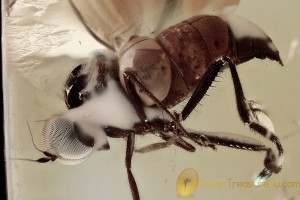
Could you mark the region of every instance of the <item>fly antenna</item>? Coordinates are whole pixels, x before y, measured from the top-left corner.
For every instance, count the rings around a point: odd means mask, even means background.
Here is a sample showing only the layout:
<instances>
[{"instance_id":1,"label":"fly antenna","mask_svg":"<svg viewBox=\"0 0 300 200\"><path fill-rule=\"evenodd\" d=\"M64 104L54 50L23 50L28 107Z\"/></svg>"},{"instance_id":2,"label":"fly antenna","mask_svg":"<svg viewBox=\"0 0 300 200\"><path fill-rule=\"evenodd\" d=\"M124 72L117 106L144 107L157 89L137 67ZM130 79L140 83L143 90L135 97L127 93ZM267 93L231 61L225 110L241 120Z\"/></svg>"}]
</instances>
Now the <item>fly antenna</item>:
<instances>
[{"instance_id":1,"label":"fly antenna","mask_svg":"<svg viewBox=\"0 0 300 200\"><path fill-rule=\"evenodd\" d=\"M12 158L12 160L19 160L26 161L35 162L42 163L46 163L53 160L54 159L52 159L49 157L44 157L37 159L37 160L25 158Z\"/></svg>"},{"instance_id":2,"label":"fly antenna","mask_svg":"<svg viewBox=\"0 0 300 200\"><path fill-rule=\"evenodd\" d=\"M30 126L28 121L27 120L27 125L29 130L32 142L36 150L40 151L40 152L44 153L44 151L43 151L37 147L34 141ZM29 160L30 160L30 159L29 158Z\"/></svg>"},{"instance_id":3,"label":"fly antenna","mask_svg":"<svg viewBox=\"0 0 300 200\"><path fill-rule=\"evenodd\" d=\"M47 152L48 151L43 151L37 147L34 141L30 126L28 121L27 120L27 125L29 130L32 142L36 150L37 150L44 154L47 157L43 157L36 160L27 158L12 158L12 160L18 160L34 162L42 163L46 163L50 161L55 161L57 158L58 157L52 154ZM42 121L44 121L43 119Z\"/></svg>"}]
</instances>

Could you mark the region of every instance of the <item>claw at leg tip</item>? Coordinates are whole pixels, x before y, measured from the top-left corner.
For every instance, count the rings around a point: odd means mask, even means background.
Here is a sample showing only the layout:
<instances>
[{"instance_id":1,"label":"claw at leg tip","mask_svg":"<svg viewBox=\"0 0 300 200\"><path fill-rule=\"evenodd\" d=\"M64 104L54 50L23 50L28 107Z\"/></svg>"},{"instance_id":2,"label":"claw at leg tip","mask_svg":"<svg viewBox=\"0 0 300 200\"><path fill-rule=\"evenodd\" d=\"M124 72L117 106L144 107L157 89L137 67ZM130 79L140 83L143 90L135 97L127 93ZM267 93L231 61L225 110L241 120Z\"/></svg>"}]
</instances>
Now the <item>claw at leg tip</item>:
<instances>
[{"instance_id":1,"label":"claw at leg tip","mask_svg":"<svg viewBox=\"0 0 300 200\"><path fill-rule=\"evenodd\" d=\"M254 183L256 187L257 186L258 186L262 184L267 181L272 174L273 173L269 170L265 168L258 176L255 181Z\"/></svg>"}]
</instances>

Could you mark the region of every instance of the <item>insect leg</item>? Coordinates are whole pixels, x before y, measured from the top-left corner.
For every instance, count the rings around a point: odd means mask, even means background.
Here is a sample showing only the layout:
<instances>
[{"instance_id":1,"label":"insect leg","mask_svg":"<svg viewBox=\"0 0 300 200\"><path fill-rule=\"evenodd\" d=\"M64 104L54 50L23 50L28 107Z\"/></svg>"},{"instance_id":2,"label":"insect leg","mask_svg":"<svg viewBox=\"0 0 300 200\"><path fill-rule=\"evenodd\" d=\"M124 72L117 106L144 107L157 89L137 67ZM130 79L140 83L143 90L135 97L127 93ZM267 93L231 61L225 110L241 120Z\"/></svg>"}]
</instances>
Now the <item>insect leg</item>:
<instances>
[{"instance_id":1,"label":"insect leg","mask_svg":"<svg viewBox=\"0 0 300 200\"><path fill-rule=\"evenodd\" d=\"M199 139L199 138L204 136L209 139L209 140L213 145L217 145L224 146L237 149L252 151L261 152L266 152L266 156L264 160L264 163L265 167L260 173L255 181L255 184L259 184L262 182L266 181L272 174L273 173L277 173L281 170L281 166L279 167L275 167L273 166L277 166L281 159L277 159L273 150L270 148L266 146L259 141L252 138L246 137L244 136L227 133L220 133L212 133L214 134L210 133L209 134L204 132L197 133L189 132L189 139L193 138L195 140Z\"/></svg>"},{"instance_id":2,"label":"insect leg","mask_svg":"<svg viewBox=\"0 0 300 200\"><path fill-rule=\"evenodd\" d=\"M224 61L228 63L232 76L232 80L233 80L236 97L237 106L240 117L243 122L249 125L250 128L264 137L275 143L278 149L279 153L279 155L283 154L283 148L279 140L279 138L266 127L259 122L255 117L255 112L259 109L260 112L266 112L261 109L258 108L254 108L250 105L254 102L246 100L245 96L244 95L241 83L239 79L239 77L234 64L229 58L225 57L223 57Z\"/></svg>"},{"instance_id":3,"label":"insect leg","mask_svg":"<svg viewBox=\"0 0 300 200\"><path fill-rule=\"evenodd\" d=\"M223 67L224 65L224 61L220 60L216 60L210 65L198 84L194 92L190 98L188 102L183 109L181 113L181 116L182 120L185 120L195 108L202 99L211 85L214 80L217 76L220 71Z\"/></svg>"},{"instance_id":4,"label":"insect leg","mask_svg":"<svg viewBox=\"0 0 300 200\"><path fill-rule=\"evenodd\" d=\"M249 126L250 129L261 135L277 145L278 153L278 159L272 150L267 151L267 155L264 162L265 168L260 174L258 178L263 181L267 179L273 173L279 173L281 170L282 160L283 148L281 144L279 139L272 130L265 125L256 117L256 113L258 108L252 106L253 102L249 101L245 98L240 80L235 65L229 57L223 57L219 60L222 60L228 64L231 72L236 98L237 107L239 115L242 121ZM266 112L259 109L260 112Z\"/></svg>"},{"instance_id":5,"label":"insect leg","mask_svg":"<svg viewBox=\"0 0 300 200\"><path fill-rule=\"evenodd\" d=\"M131 166L132 156L134 151L135 135L133 132L128 135L127 144L126 154L125 163L127 171L129 183L133 199L134 200L138 200L140 199L138 190L137 185L131 170Z\"/></svg>"},{"instance_id":6,"label":"insect leg","mask_svg":"<svg viewBox=\"0 0 300 200\"><path fill-rule=\"evenodd\" d=\"M259 141L255 139L248 137L230 133L214 132L199 132L189 131L189 135L184 137L188 138L186 139L191 139L194 141L201 140L204 136L208 139L211 144L216 145L228 147L238 149L251 151L264 152L272 151L271 149L267 147ZM166 142L154 143L136 150L136 152L142 153L146 153L164 148L169 147L171 143L167 141L170 137L160 132L159 135L162 139L166 140ZM175 145L177 145L178 146L179 145L175 143Z\"/></svg>"},{"instance_id":7,"label":"insect leg","mask_svg":"<svg viewBox=\"0 0 300 200\"><path fill-rule=\"evenodd\" d=\"M158 150L169 147L171 145L174 143L172 140L168 140L170 141L162 142L154 143L143 147L135 150L135 152L140 153L146 153Z\"/></svg>"},{"instance_id":8,"label":"insect leg","mask_svg":"<svg viewBox=\"0 0 300 200\"><path fill-rule=\"evenodd\" d=\"M144 134L137 130L130 130L120 129L115 127L111 127L109 126L103 129L106 132L107 136L117 138L126 138L127 136L127 142L126 155L125 162L128 178L129 183L133 199L134 200L138 200L140 199L137 185L132 172L131 170L131 166L132 156L134 151L135 137L136 133L139 134ZM189 151L195 151L195 149L193 146L186 142L181 138L180 139L186 143L182 144L176 140L175 142L178 142L178 146L182 146L186 148L183 148ZM139 127L140 130L144 128L146 130L148 130L148 134L150 132L155 132L153 131L149 131L148 127L146 124L142 123ZM155 127L159 130L163 129L163 123L153 123L158 125ZM169 138L171 137L165 137L167 138L162 138L164 139ZM147 149L146 147L144 150Z\"/></svg>"},{"instance_id":9,"label":"insect leg","mask_svg":"<svg viewBox=\"0 0 300 200\"><path fill-rule=\"evenodd\" d=\"M191 137L195 138L193 139L197 139L202 136L206 136L209 140L212 143L219 146L223 146L238 149L244 150L261 152L262 151L268 151L269 149L263 144L259 141L255 139L240 135L232 134L232 133L212 132L189 132Z\"/></svg>"},{"instance_id":10,"label":"insect leg","mask_svg":"<svg viewBox=\"0 0 300 200\"><path fill-rule=\"evenodd\" d=\"M104 130L107 136L114 138L124 138L128 137L131 132L132 132L131 130L127 130L116 128L117 127L107 126L109 127L105 127Z\"/></svg>"},{"instance_id":11,"label":"insect leg","mask_svg":"<svg viewBox=\"0 0 300 200\"><path fill-rule=\"evenodd\" d=\"M137 93L136 92L134 85L135 85L142 91L150 98L151 98L153 102L173 120L171 127L172 125L172 130L168 130L174 133L174 137L176 137L176 143L181 147L189 151L195 151L195 148L191 145L186 142L180 137L177 136L188 135L188 133L182 126L177 115L173 115L162 102L161 102L148 90L138 78L136 74L133 72L128 70L124 72L124 77L126 88L128 92L131 99L133 100L135 108L142 122L146 122L149 126L150 129L150 124L148 119L146 117L142 103ZM202 146L207 146L213 148L215 147L212 145L207 145L207 143L205 137L202 141L198 140L197 143ZM171 124L172 123L165 123L167 124Z\"/></svg>"},{"instance_id":12,"label":"insect leg","mask_svg":"<svg viewBox=\"0 0 300 200\"><path fill-rule=\"evenodd\" d=\"M176 142L179 146L189 151L195 151L195 148L191 145L186 142L180 137L179 136L188 134L184 128L182 126L177 115L176 116L170 113L170 112L165 105L161 102L147 89L134 73L135 72L127 71L125 72L124 73L124 77L126 85L126 86L129 90L130 95L133 100L133 98L140 101L139 102L139 103L134 105L138 113L143 114L144 117L145 115L141 101L137 95L137 94L134 87L133 86L134 84L138 86L140 90L144 92L148 97L152 99L153 102L173 120L173 122L171 123L166 123L169 124L172 130L168 130L174 133L174 137L175 137L177 141ZM205 142L203 141L201 145L202 145L206 146Z\"/></svg>"},{"instance_id":13,"label":"insect leg","mask_svg":"<svg viewBox=\"0 0 300 200\"><path fill-rule=\"evenodd\" d=\"M136 74L133 72L127 70L127 71L124 72L124 78L127 90L131 99L133 100L135 108L142 122L148 122L148 120L146 117L142 103L137 94L134 87L134 84L150 98L154 103L172 119L176 128L180 130L178 133L185 134L187 134L186 130L183 128L178 119L178 118L171 113L170 112L165 105L156 98L144 85L138 78Z\"/></svg>"},{"instance_id":14,"label":"insect leg","mask_svg":"<svg viewBox=\"0 0 300 200\"><path fill-rule=\"evenodd\" d=\"M159 119L155 119L151 121L151 133L156 135L158 136L167 142L171 144L173 144L187 151L191 152L195 152L196 150L194 146L190 144L182 138L184 134L178 134L177 131L182 131L177 129L176 130L176 126L174 126L173 122L168 121L170 120L163 119L165 120ZM154 146L149 145L150 149L156 150L155 148L151 148L155 146L155 144L152 145ZM158 144L159 148L161 145ZM167 143L166 146L167 147L168 147Z\"/></svg>"},{"instance_id":15,"label":"insect leg","mask_svg":"<svg viewBox=\"0 0 300 200\"><path fill-rule=\"evenodd\" d=\"M157 135L164 140L166 141L164 142L159 142L151 144L135 150L136 152L141 153L146 153L166 148L173 144L185 150L190 152L194 152L196 151L195 147L184 140L180 136L176 136L172 137L173 136L167 136L162 133L158 133L156 132ZM154 133L153 131L152 133Z\"/></svg>"},{"instance_id":16,"label":"insect leg","mask_svg":"<svg viewBox=\"0 0 300 200\"><path fill-rule=\"evenodd\" d=\"M144 153L157 150L168 147L169 146L173 144L187 151L191 152L195 152L196 148L184 140L179 136L174 137L165 133L169 131L168 130L164 130L164 125L171 123L169 122L164 122L161 120L155 120L150 122L151 125L150 130L148 124L139 124L133 129L135 130L130 130L120 129L115 127L109 126L104 129L105 133L106 131L107 136L114 138L126 138L133 132L137 135L152 134L157 136L166 141L164 142L160 142L148 145L144 147L137 149L136 152L143 153Z\"/></svg>"},{"instance_id":17,"label":"insect leg","mask_svg":"<svg viewBox=\"0 0 300 200\"><path fill-rule=\"evenodd\" d=\"M280 167L278 172L276 168L275 170L272 166L277 164L277 159L276 159L274 151L270 148L264 145L257 140L243 136L239 135L236 139L235 137L237 137L231 134L227 133L226 132L226 136L222 136L218 135L218 133L211 134L203 133L204 132L198 133L192 133L191 131L190 135L196 139L200 137L202 135L206 136L213 144L238 149L251 151L260 152L266 152L266 156L264 160L265 167L260 173L255 182L257 185L267 180L272 174L273 173L277 173L279 172L281 168Z\"/></svg>"},{"instance_id":18,"label":"insect leg","mask_svg":"<svg viewBox=\"0 0 300 200\"><path fill-rule=\"evenodd\" d=\"M142 102L137 93L135 89L134 84L129 80L131 80L129 75L126 74L129 72L125 72L124 75L124 80L126 88L127 91L129 96L132 101L138 116L142 122L147 123L149 121L145 113Z\"/></svg>"},{"instance_id":19,"label":"insect leg","mask_svg":"<svg viewBox=\"0 0 300 200\"><path fill-rule=\"evenodd\" d=\"M115 127L107 126L109 127L105 127L104 130L106 132L107 136L115 138L127 138L126 156L125 161L126 168L127 172L128 178L129 183L133 200L138 200L140 199L138 190L137 185L131 170L131 166L132 156L134 151L135 135L134 131L130 130L120 129Z\"/></svg>"},{"instance_id":20,"label":"insect leg","mask_svg":"<svg viewBox=\"0 0 300 200\"><path fill-rule=\"evenodd\" d=\"M135 72L127 71L125 73L124 71L124 76L125 82L132 82L132 90L133 88L133 84L136 84L142 92L143 91L150 98L151 98L154 103L172 119L172 130L168 130L174 133L174 137L176 137L178 142L179 142L180 147L185 146L187 146L186 150L190 149L193 151L195 151L194 147L186 142L180 137L177 136L188 135L188 133L182 126L180 122L180 120L177 114L173 115L162 102L161 102L147 89L134 73ZM206 146L214 148L213 146L208 145L207 146L205 140L201 141L199 139L197 143L203 146ZM136 109L141 109L139 110L144 112L141 102ZM136 95L136 97L131 97L134 98L139 98L136 93L131 93Z\"/></svg>"},{"instance_id":21,"label":"insect leg","mask_svg":"<svg viewBox=\"0 0 300 200\"><path fill-rule=\"evenodd\" d=\"M256 116L256 112L260 112L265 113L263 110L253 106L253 101L249 101L245 98L241 83L235 65L230 58L226 57L221 57L213 62L209 67L199 83L193 94L181 113L181 117L184 121L194 109L201 100L214 80L215 78L223 67L228 64L230 69L234 86L237 106L238 112L241 119L244 123L248 125L250 129L256 132L266 138L275 143L279 152L278 157L280 157L283 153L283 149L278 137L273 133L270 129L260 122ZM277 158L272 150L268 150L265 162L265 168L258 177L264 180L270 176L273 172L278 173L281 169L281 164L282 160Z\"/></svg>"},{"instance_id":22,"label":"insect leg","mask_svg":"<svg viewBox=\"0 0 300 200\"><path fill-rule=\"evenodd\" d=\"M222 57L214 61L207 70L194 92L190 99L184 108L181 114L182 119L185 120L201 100L207 91L209 87L219 72L225 64L228 64L231 72L234 85L235 92L238 111L240 117L243 122L249 125L250 129L269 139L271 141L275 143L278 149L280 155L284 152L281 144L278 138L274 133L270 132L268 128L258 122L257 120L253 119L253 112L258 110L251 107L252 102L246 100L238 74L236 70L235 65L230 58L226 57ZM260 112L264 112L263 110L259 110Z\"/></svg>"},{"instance_id":23,"label":"insect leg","mask_svg":"<svg viewBox=\"0 0 300 200\"><path fill-rule=\"evenodd\" d=\"M144 153L157 150L168 147L172 144L174 144L188 151L194 152L195 148L181 138L176 140L171 138L173 138L174 137L164 135L160 132L155 132L159 130L153 130L149 131L149 128L147 124L142 124L144 130L148 129L147 133L154 133L167 142L162 142L151 144L136 150L135 151L139 153ZM109 126L104 129L105 133L106 131L107 136L114 138L124 138L128 137L133 130L126 130L117 128L115 127ZM134 133L138 135L145 134L138 130L135 130ZM138 128L141 128L141 124L140 127Z\"/></svg>"},{"instance_id":24,"label":"insect leg","mask_svg":"<svg viewBox=\"0 0 300 200\"><path fill-rule=\"evenodd\" d=\"M167 142L161 142L148 145L144 147L140 148L136 150L135 151L139 153L144 153L157 150L168 147L169 146L172 144L174 144L188 151L194 152L195 150L195 148L191 145L182 139L181 138L176 140L172 139L172 137L168 136L163 136L163 134L155 132L153 129L152 131L148 131L148 133L158 133L156 134ZM127 130L121 129L114 127L109 126L104 129L107 135L108 136L114 138L124 138L128 137L133 130ZM139 131L135 130L134 133L137 134L144 134ZM143 124L145 129L149 129L149 127L145 124Z\"/></svg>"}]
</instances>

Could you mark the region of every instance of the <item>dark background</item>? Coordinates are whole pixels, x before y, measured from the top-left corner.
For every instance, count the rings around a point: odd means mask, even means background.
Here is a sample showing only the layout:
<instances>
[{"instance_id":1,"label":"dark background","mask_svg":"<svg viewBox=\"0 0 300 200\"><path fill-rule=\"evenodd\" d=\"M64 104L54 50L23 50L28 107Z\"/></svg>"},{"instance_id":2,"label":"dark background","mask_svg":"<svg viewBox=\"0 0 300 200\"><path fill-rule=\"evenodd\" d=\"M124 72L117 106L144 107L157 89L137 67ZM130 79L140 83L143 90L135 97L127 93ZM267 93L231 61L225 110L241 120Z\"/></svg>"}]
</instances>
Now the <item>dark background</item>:
<instances>
[{"instance_id":1,"label":"dark background","mask_svg":"<svg viewBox=\"0 0 300 200\"><path fill-rule=\"evenodd\" d=\"M5 159L4 152L5 154L4 139L4 110L3 95L3 91L2 66L1 68L0 83L1 87L0 91L1 95L1 126L0 124L2 132L0 140L0 148L2 149L1 154L0 171L1 169L1 183L2 183L0 187L0 199L3 200L7 199L7 195L6 197L7 191L6 180L5 163ZM2 48L2 42L1 45L1 64L2 62L2 57L3 53ZM1 32L1 39L2 37L2 30Z\"/></svg>"}]
</instances>

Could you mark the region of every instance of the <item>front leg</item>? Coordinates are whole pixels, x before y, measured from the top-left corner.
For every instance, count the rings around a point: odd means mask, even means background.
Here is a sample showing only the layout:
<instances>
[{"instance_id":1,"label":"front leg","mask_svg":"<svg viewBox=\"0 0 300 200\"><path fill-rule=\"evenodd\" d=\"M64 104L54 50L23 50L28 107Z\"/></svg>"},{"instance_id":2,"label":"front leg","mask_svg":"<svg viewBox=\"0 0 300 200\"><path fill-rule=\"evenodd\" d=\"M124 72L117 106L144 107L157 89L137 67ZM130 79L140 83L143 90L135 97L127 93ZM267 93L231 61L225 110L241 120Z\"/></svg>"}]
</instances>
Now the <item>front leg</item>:
<instances>
[{"instance_id":1,"label":"front leg","mask_svg":"<svg viewBox=\"0 0 300 200\"><path fill-rule=\"evenodd\" d=\"M137 185L131 170L131 166L132 156L134 151L135 135L133 132L128 135L127 143L126 156L125 163L128 176L129 183L133 199L134 200L140 200L138 189Z\"/></svg>"},{"instance_id":2,"label":"front leg","mask_svg":"<svg viewBox=\"0 0 300 200\"><path fill-rule=\"evenodd\" d=\"M164 124L160 123L154 122L156 128L152 127L154 129L149 131L149 127L145 123L141 123L139 126L132 130L122 129L116 127L108 126L103 129L109 137L118 138L127 138L127 143L125 163L130 187L133 200L138 200L140 199L137 185L131 169L131 163L133 154L135 147L134 148L135 142L135 135L142 135L146 132L157 133L155 132L161 133L160 137L166 141L160 144L156 143L144 148L140 149L140 153L150 152L150 148L152 150L156 150L167 147L171 144L174 144L188 151L194 152L195 148L191 145L178 136L179 139L165 136L161 132L164 128ZM162 144L166 143L169 145Z\"/></svg>"},{"instance_id":3,"label":"front leg","mask_svg":"<svg viewBox=\"0 0 300 200\"><path fill-rule=\"evenodd\" d=\"M187 134L186 130L183 128L178 118L171 113L164 104L155 97L151 91L149 91L139 79L137 75L133 72L128 70L126 71L125 71L123 77L124 75L125 84L130 97L133 102L135 108L139 117L140 117L141 121L145 123L146 122L148 123L149 121L146 116L145 113L142 103L135 90L134 85L135 85L151 99L169 118L173 120L174 124L179 131L178 132L178 133L183 134Z\"/></svg>"},{"instance_id":4,"label":"front leg","mask_svg":"<svg viewBox=\"0 0 300 200\"><path fill-rule=\"evenodd\" d=\"M116 127L110 126L105 127L104 130L108 137L117 138L128 138L131 133L135 133L135 135L139 135L152 134L157 136L161 138L165 142L160 142L148 145L139 149L134 150L140 153L144 153L161 149L165 148L173 144L187 151L191 152L195 152L195 147L189 143L187 141L183 140L181 136L176 136L176 135L173 131L172 127L169 126L171 122L164 120L156 119L154 120L149 122L149 124L141 123L136 124L133 129L121 129ZM148 126L151 125L150 127Z\"/></svg>"},{"instance_id":5,"label":"front leg","mask_svg":"<svg viewBox=\"0 0 300 200\"><path fill-rule=\"evenodd\" d=\"M124 80L127 93L132 102L135 109L140 120L144 123L148 123L149 121L145 113L143 104L137 93L133 83L132 78L135 75L128 71L125 71L123 75Z\"/></svg>"},{"instance_id":6,"label":"front leg","mask_svg":"<svg viewBox=\"0 0 300 200\"><path fill-rule=\"evenodd\" d=\"M115 127L107 126L109 127L105 127L104 130L106 132L107 136L115 138L127 138L127 144L126 151L125 164L128 177L128 179L133 200L140 200L138 189L137 185L132 172L131 169L131 163L134 150L135 140L135 132L131 130L122 129Z\"/></svg>"}]
</instances>

